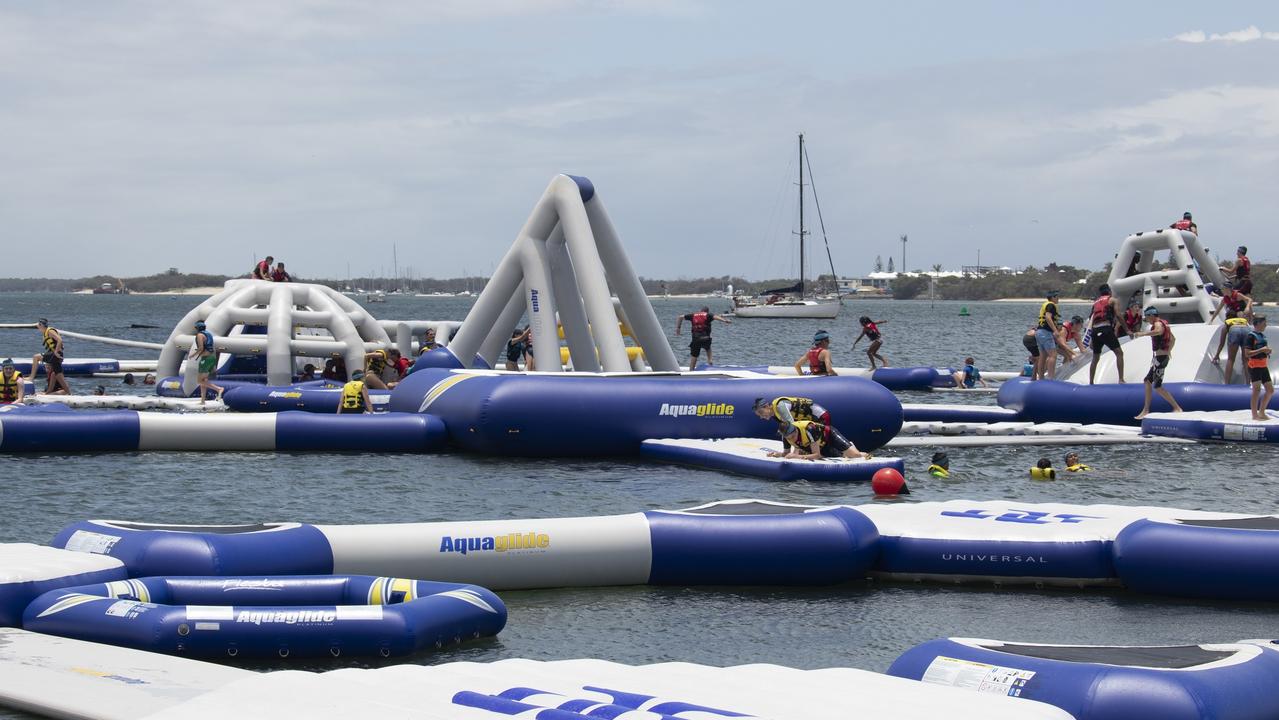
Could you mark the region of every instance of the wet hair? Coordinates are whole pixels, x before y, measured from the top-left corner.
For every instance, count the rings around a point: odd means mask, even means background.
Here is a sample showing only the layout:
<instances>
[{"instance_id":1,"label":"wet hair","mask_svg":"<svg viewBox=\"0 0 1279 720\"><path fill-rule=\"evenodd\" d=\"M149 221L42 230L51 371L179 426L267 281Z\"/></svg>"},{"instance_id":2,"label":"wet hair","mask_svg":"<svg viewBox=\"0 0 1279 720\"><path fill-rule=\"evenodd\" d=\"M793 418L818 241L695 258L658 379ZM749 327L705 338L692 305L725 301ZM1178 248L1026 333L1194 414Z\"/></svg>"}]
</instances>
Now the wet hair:
<instances>
[{"instance_id":1,"label":"wet hair","mask_svg":"<svg viewBox=\"0 0 1279 720\"><path fill-rule=\"evenodd\" d=\"M1267 323L1267 318L1262 315L1254 315L1252 322L1254 326Z\"/></svg>"},{"instance_id":2,"label":"wet hair","mask_svg":"<svg viewBox=\"0 0 1279 720\"><path fill-rule=\"evenodd\" d=\"M39 318L37 321L37 325L43 326L47 327L49 325L49 321L45 318Z\"/></svg>"},{"instance_id":3,"label":"wet hair","mask_svg":"<svg viewBox=\"0 0 1279 720\"><path fill-rule=\"evenodd\" d=\"M123 378L123 383L127 385L134 385L136 381L134 375L131 373L126 373Z\"/></svg>"},{"instance_id":4,"label":"wet hair","mask_svg":"<svg viewBox=\"0 0 1279 720\"><path fill-rule=\"evenodd\" d=\"M1082 324L1083 320L1082 316L1078 315L1074 315L1071 319L1072 323L1077 324Z\"/></svg>"},{"instance_id":5,"label":"wet hair","mask_svg":"<svg viewBox=\"0 0 1279 720\"><path fill-rule=\"evenodd\" d=\"M941 466L939 467L948 468L949 464L949 459L948 454L944 451L936 451L931 458L931 464Z\"/></svg>"},{"instance_id":6,"label":"wet hair","mask_svg":"<svg viewBox=\"0 0 1279 720\"><path fill-rule=\"evenodd\" d=\"M1064 457L1064 461L1068 464L1073 464L1069 462L1072 457L1078 460L1079 457L1077 451L1068 451Z\"/></svg>"},{"instance_id":7,"label":"wet hair","mask_svg":"<svg viewBox=\"0 0 1279 720\"><path fill-rule=\"evenodd\" d=\"M94 395L106 395L106 390L105 386L101 385L96 385Z\"/></svg>"},{"instance_id":8,"label":"wet hair","mask_svg":"<svg viewBox=\"0 0 1279 720\"><path fill-rule=\"evenodd\" d=\"M871 318L868 316L861 316L859 319L860 324L865 325L871 323Z\"/></svg>"},{"instance_id":9,"label":"wet hair","mask_svg":"<svg viewBox=\"0 0 1279 720\"><path fill-rule=\"evenodd\" d=\"M1042 457L1037 461L1036 467L1044 469L1051 468L1052 466L1050 459L1046 457Z\"/></svg>"},{"instance_id":10,"label":"wet hair","mask_svg":"<svg viewBox=\"0 0 1279 720\"><path fill-rule=\"evenodd\" d=\"M365 376L365 372L358 369L351 373L352 380L357 380Z\"/></svg>"},{"instance_id":11,"label":"wet hair","mask_svg":"<svg viewBox=\"0 0 1279 720\"><path fill-rule=\"evenodd\" d=\"M769 405L768 401L762 397L756 397L753 403L752 408L756 410Z\"/></svg>"},{"instance_id":12,"label":"wet hair","mask_svg":"<svg viewBox=\"0 0 1279 720\"><path fill-rule=\"evenodd\" d=\"M966 357L965 360L965 364L969 364L970 365L975 363L975 359L972 357Z\"/></svg>"},{"instance_id":13,"label":"wet hair","mask_svg":"<svg viewBox=\"0 0 1279 720\"><path fill-rule=\"evenodd\" d=\"M1108 283L1103 283L1099 288L1099 295L1111 295L1111 288Z\"/></svg>"},{"instance_id":14,"label":"wet hair","mask_svg":"<svg viewBox=\"0 0 1279 720\"><path fill-rule=\"evenodd\" d=\"M316 369L315 365L309 363L304 365L303 371L306 372L313 373Z\"/></svg>"},{"instance_id":15,"label":"wet hair","mask_svg":"<svg viewBox=\"0 0 1279 720\"><path fill-rule=\"evenodd\" d=\"M700 310L700 312L709 313L710 311L708 306L703 306Z\"/></svg>"},{"instance_id":16,"label":"wet hair","mask_svg":"<svg viewBox=\"0 0 1279 720\"><path fill-rule=\"evenodd\" d=\"M1245 246L1239 246L1237 249L1237 253L1243 254L1246 255L1249 249Z\"/></svg>"}]
</instances>

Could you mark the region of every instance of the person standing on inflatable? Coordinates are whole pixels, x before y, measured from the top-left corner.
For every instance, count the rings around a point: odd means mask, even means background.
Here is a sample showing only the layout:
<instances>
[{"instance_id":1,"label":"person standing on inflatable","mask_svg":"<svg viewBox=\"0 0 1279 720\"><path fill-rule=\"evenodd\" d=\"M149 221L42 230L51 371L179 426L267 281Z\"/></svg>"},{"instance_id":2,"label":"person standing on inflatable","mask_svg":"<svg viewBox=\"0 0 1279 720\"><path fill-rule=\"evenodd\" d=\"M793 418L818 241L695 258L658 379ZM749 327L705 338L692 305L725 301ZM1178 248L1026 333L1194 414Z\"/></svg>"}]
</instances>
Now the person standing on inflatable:
<instances>
[{"instance_id":1,"label":"person standing on inflatable","mask_svg":"<svg viewBox=\"0 0 1279 720\"><path fill-rule=\"evenodd\" d=\"M878 324L887 324L887 320L873 321L867 316L860 316L859 321L863 329L852 345L853 350L864 336L870 343L866 352L869 359L871 370L875 370L877 357L883 367L888 367L887 360L877 352L882 346L881 334L878 328Z\"/></svg>"},{"instance_id":2,"label":"person standing on inflatable","mask_svg":"<svg viewBox=\"0 0 1279 720\"><path fill-rule=\"evenodd\" d=\"M271 281L272 268L271 265L274 259L272 256L267 256L256 264L250 275L251 279Z\"/></svg>"},{"instance_id":3,"label":"person standing on inflatable","mask_svg":"<svg viewBox=\"0 0 1279 720\"><path fill-rule=\"evenodd\" d=\"M1060 314L1056 303L1060 294L1055 290L1050 290L1045 294L1046 300L1041 306L1036 327L1035 338L1039 350L1037 379L1051 379L1055 376L1057 339L1060 331Z\"/></svg>"},{"instance_id":4,"label":"person standing on inflatable","mask_svg":"<svg viewBox=\"0 0 1279 720\"><path fill-rule=\"evenodd\" d=\"M65 350L62 338L58 330L50 326L47 319L42 318L37 321L36 327L42 334L43 353L33 357L32 364L32 374L33 380L37 373L40 362L44 362L47 378L46 394L57 395L71 395L70 388L63 374L63 363L65 356Z\"/></svg>"},{"instance_id":5,"label":"person standing on inflatable","mask_svg":"<svg viewBox=\"0 0 1279 720\"><path fill-rule=\"evenodd\" d=\"M814 335L813 346L793 365L797 375L804 375L802 365L807 361L809 368L809 375L816 376L828 375L833 376L837 374L834 369L829 348L830 344L830 337L828 331L820 330Z\"/></svg>"},{"instance_id":6,"label":"person standing on inflatable","mask_svg":"<svg viewBox=\"0 0 1279 720\"><path fill-rule=\"evenodd\" d=\"M682 323L686 320L691 322L690 362L689 371L695 371L699 354L704 350L707 358L707 365L713 365L711 329L712 322L717 320L732 325L732 321L720 315L711 313L708 306L704 306L697 312L677 316L676 335L681 335Z\"/></svg>"},{"instance_id":7,"label":"person standing on inflatable","mask_svg":"<svg viewBox=\"0 0 1279 720\"><path fill-rule=\"evenodd\" d=\"M1173 223L1169 227L1172 229L1187 231L1197 235L1198 229L1197 224L1193 221L1191 212L1187 211L1183 215L1182 219Z\"/></svg>"},{"instance_id":8,"label":"person standing on inflatable","mask_svg":"<svg viewBox=\"0 0 1279 720\"><path fill-rule=\"evenodd\" d=\"M0 404L21 404L25 395L25 382L23 376L16 370L15 365L11 359L5 359L0 366Z\"/></svg>"},{"instance_id":9,"label":"person standing on inflatable","mask_svg":"<svg viewBox=\"0 0 1279 720\"><path fill-rule=\"evenodd\" d=\"M1251 410L1253 420L1265 421L1269 419L1265 411L1275 391L1268 365L1271 352L1265 332L1267 322L1265 316L1254 316L1253 321L1253 329L1249 334L1244 351L1247 358L1248 373L1251 386Z\"/></svg>"},{"instance_id":10,"label":"person standing on inflatable","mask_svg":"<svg viewBox=\"0 0 1279 720\"><path fill-rule=\"evenodd\" d=\"M351 374L351 380L344 385L337 410L337 414L363 414L372 413L372 408L368 393L367 387L364 381L365 371L357 370Z\"/></svg>"},{"instance_id":11,"label":"person standing on inflatable","mask_svg":"<svg viewBox=\"0 0 1279 720\"><path fill-rule=\"evenodd\" d=\"M1232 282L1227 280L1221 301L1208 322L1213 323L1218 315L1225 311L1224 320L1226 328L1219 339L1219 343L1212 360L1212 364L1216 365L1220 364L1220 354L1228 342L1227 360L1223 375L1223 383L1231 384L1235 359L1247 339L1250 324L1247 317L1251 315L1253 302L1251 298L1239 292L1233 286Z\"/></svg>"},{"instance_id":12,"label":"person standing on inflatable","mask_svg":"<svg viewBox=\"0 0 1279 720\"><path fill-rule=\"evenodd\" d=\"M194 326L195 332L192 348L188 355L188 360L198 359L198 378L200 398L200 404L204 406L209 389L216 390L216 399L220 400L225 389L212 383L209 379L217 364L217 353L212 332L206 329L206 324L202 321L197 321Z\"/></svg>"},{"instance_id":13,"label":"person standing on inflatable","mask_svg":"<svg viewBox=\"0 0 1279 720\"><path fill-rule=\"evenodd\" d=\"M1144 403L1141 411L1134 419L1142 419L1149 413L1153 388L1171 407L1173 412L1179 413L1184 411L1169 392L1162 387L1164 374L1170 359L1172 349L1175 344L1175 340L1168 322L1159 317L1157 308L1150 306L1145 309L1144 314L1150 324L1150 330L1134 333L1133 337L1150 336L1152 340L1153 357L1151 367L1144 379Z\"/></svg>"},{"instance_id":14,"label":"person standing on inflatable","mask_svg":"<svg viewBox=\"0 0 1279 720\"><path fill-rule=\"evenodd\" d=\"M1110 348L1115 357L1119 383L1125 383L1123 354L1115 327L1120 321L1120 314L1118 302L1113 296L1109 284L1102 284L1099 288L1099 297L1094 301L1091 312L1090 347L1093 354L1089 373L1090 385L1095 384L1095 374L1101 355L1105 348Z\"/></svg>"},{"instance_id":15,"label":"person standing on inflatable","mask_svg":"<svg viewBox=\"0 0 1279 720\"><path fill-rule=\"evenodd\" d=\"M1248 248L1244 246L1239 246L1236 251L1237 259L1233 264L1222 265L1221 270L1227 272L1233 272L1233 286L1239 293L1250 294L1253 288L1251 277L1251 262L1247 256Z\"/></svg>"}]
</instances>

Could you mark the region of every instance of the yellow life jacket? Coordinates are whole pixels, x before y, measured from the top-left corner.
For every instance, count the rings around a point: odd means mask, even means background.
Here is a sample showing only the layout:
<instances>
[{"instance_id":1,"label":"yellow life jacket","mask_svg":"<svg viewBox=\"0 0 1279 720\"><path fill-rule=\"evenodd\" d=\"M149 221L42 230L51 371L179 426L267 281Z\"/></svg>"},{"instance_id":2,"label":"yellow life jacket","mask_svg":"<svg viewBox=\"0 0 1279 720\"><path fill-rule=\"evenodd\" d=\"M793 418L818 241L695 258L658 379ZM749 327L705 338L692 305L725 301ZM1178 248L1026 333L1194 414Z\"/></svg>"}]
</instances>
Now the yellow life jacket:
<instances>
[{"instance_id":1,"label":"yellow life jacket","mask_svg":"<svg viewBox=\"0 0 1279 720\"><path fill-rule=\"evenodd\" d=\"M772 401L771 405L775 417L779 417L778 408L781 403L785 402L789 404L791 416L794 420L809 420L813 419L813 400L807 398L793 397L778 397Z\"/></svg>"},{"instance_id":2,"label":"yellow life jacket","mask_svg":"<svg viewBox=\"0 0 1279 720\"><path fill-rule=\"evenodd\" d=\"M1055 469L1050 467L1048 468L1032 467L1030 470L1030 476L1034 479L1043 479L1052 480L1056 478Z\"/></svg>"},{"instance_id":3,"label":"yellow life jacket","mask_svg":"<svg viewBox=\"0 0 1279 720\"><path fill-rule=\"evenodd\" d=\"M929 466L928 472L931 476L939 478L949 478L949 472L947 469L935 464Z\"/></svg>"},{"instance_id":4,"label":"yellow life jacket","mask_svg":"<svg viewBox=\"0 0 1279 720\"><path fill-rule=\"evenodd\" d=\"M378 350L374 352L374 357L368 359L366 366L366 371L375 374L380 374L385 368L389 358L385 350Z\"/></svg>"},{"instance_id":5,"label":"yellow life jacket","mask_svg":"<svg viewBox=\"0 0 1279 720\"><path fill-rule=\"evenodd\" d=\"M813 440L822 441L825 433L825 426L818 422L811 420L795 420L794 425L798 431L798 436L794 444L798 447L811 450Z\"/></svg>"},{"instance_id":6,"label":"yellow life jacket","mask_svg":"<svg viewBox=\"0 0 1279 720\"><path fill-rule=\"evenodd\" d=\"M1249 326L1249 321L1243 317L1231 317L1225 319L1225 324L1230 327L1241 326Z\"/></svg>"},{"instance_id":7,"label":"yellow life jacket","mask_svg":"<svg viewBox=\"0 0 1279 720\"><path fill-rule=\"evenodd\" d=\"M49 327L44 329L43 334L43 346L47 352L51 353L55 352L57 345L57 339L50 334L55 328Z\"/></svg>"},{"instance_id":8,"label":"yellow life jacket","mask_svg":"<svg viewBox=\"0 0 1279 720\"><path fill-rule=\"evenodd\" d=\"M342 396L341 400L343 409L359 409L363 408L363 401L362 394L365 384L362 380L352 380L343 386Z\"/></svg>"},{"instance_id":9,"label":"yellow life jacket","mask_svg":"<svg viewBox=\"0 0 1279 720\"><path fill-rule=\"evenodd\" d=\"M23 377L20 372L14 371L11 376L6 376L0 371L0 403L10 403L15 402L18 396L18 389L23 381Z\"/></svg>"},{"instance_id":10,"label":"yellow life jacket","mask_svg":"<svg viewBox=\"0 0 1279 720\"><path fill-rule=\"evenodd\" d=\"M1050 329L1046 318L1050 316L1052 317L1054 324L1059 324L1059 316L1056 304L1051 301L1045 301L1040 308L1038 319L1038 328L1045 329Z\"/></svg>"},{"instance_id":11,"label":"yellow life jacket","mask_svg":"<svg viewBox=\"0 0 1279 720\"><path fill-rule=\"evenodd\" d=\"M1084 464L1080 463L1078 464L1066 466L1066 470L1070 472L1083 472L1091 470L1090 466Z\"/></svg>"}]
</instances>

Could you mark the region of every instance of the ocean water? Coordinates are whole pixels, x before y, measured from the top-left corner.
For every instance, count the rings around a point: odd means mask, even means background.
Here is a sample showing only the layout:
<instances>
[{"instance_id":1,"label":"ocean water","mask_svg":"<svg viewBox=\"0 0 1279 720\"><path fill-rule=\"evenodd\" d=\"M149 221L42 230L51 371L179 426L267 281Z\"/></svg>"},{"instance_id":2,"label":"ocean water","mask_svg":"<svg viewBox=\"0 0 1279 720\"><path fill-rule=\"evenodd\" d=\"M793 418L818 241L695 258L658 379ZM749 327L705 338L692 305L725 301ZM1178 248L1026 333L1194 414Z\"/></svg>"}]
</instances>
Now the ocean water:
<instances>
[{"instance_id":1,"label":"ocean water","mask_svg":"<svg viewBox=\"0 0 1279 720\"><path fill-rule=\"evenodd\" d=\"M844 666L883 671L897 655L915 644L943 636L972 636L1031 642L1145 644L1225 641L1279 635L1279 607L1262 604L1203 602L1151 597L1115 590L1067 590L860 582L824 588L594 588L499 593L509 607L509 625L499 637L413 658L409 662L488 661L514 657L545 659L593 657L634 664L679 660L718 665L767 662L805 668ZM126 453L35 457L0 456L5 499L0 505L0 540L44 543L69 522L89 518L186 523L241 523L278 520L354 523L598 515L687 506L726 498L752 497L811 504L873 502L868 487L800 482L786 484L630 460L530 460L461 455L190 453ZM1077 447L1094 472L1053 482L1031 481L1026 470L1043 454L1059 462L1065 448L952 448L952 478L938 481L925 475L930 449L905 451L912 502L964 498L1159 505L1193 509L1273 513L1279 486L1275 451L1268 447L1158 445ZM837 321L739 320L713 329L718 363L791 364L802 354L816 328L829 330L837 366L865 366L865 354L850 350L858 314L880 319L885 338L884 353L894 365L954 365L970 354L987 370L1018 370L1024 358L1020 338L1038 309L1030 304L908 301L850 302ZM26 322L42 316L67 330L160 342L198 297L13 294L0 296L0 322ZM370 308L378 317L396 319L464 319L470 298L391 298ZM720 313L728 309L723 299L657 299L653 303L681 358L688 338L673 336L676 315L707 305ZM68 340L70 357L150 358L147 352ZM0 351L20 357L35 353L39 338L34 330L0 330ZM990 394L902 393L903 402L994 402ZM269 666L317 669L348 666L343 662ZM99 380L71 379L74 389L84 393ZM160 329L130 329L134 323L156 325Z\"/></svg>"}]
</instances>

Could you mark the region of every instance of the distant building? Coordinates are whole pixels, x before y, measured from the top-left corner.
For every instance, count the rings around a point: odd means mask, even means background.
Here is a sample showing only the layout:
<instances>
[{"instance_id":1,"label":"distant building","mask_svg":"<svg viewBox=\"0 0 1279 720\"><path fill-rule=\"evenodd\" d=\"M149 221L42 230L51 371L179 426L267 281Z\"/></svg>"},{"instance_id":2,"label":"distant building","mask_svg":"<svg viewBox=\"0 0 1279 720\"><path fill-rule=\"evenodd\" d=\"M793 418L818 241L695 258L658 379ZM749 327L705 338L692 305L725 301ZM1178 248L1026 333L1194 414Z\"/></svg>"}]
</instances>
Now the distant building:
<instances>
[{"instance_id":1,"label":"distant building","mask_svg":"<svg viewBox=\"0 0 1279 720\"><path fill-rule=\"evenodd\" d=\"M988 275L997 274L1014 274L1013 268L1004 266L966 265L961 267L961 275L966 276L983 277Z\"/></svg>"}]
</instances>

